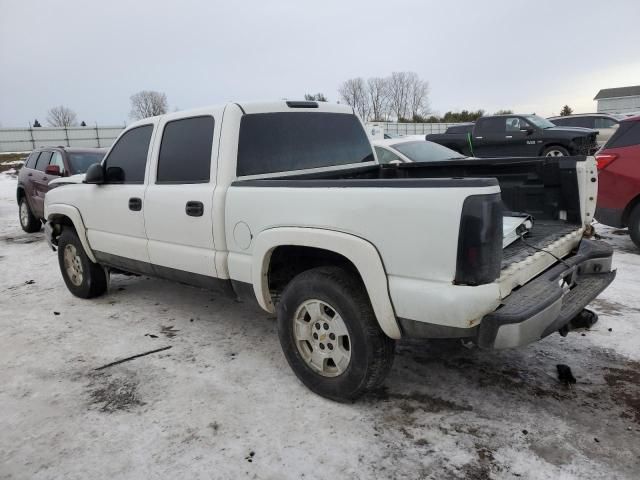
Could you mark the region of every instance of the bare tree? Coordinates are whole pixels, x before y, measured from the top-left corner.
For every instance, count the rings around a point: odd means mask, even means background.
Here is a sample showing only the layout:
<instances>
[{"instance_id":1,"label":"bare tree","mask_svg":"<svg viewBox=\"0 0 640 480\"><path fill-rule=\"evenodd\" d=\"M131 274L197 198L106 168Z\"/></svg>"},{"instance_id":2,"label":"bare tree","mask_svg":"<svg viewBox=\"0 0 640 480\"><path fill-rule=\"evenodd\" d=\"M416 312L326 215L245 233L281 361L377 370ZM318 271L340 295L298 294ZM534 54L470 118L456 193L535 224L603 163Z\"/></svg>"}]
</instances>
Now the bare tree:
<instances>
[{"instance_id":1,"label":"bare tree","mask_svg":"<svg viewBox=\"0 0 640 480\"><path fill-rule=\"evenodd\" d=\"M144 90L135 94L130 97L131 103L131 108L130 117L136 120L138 120L166 113L168 109L167 97L165 93L154 91Z\"/></svg>"},{"instance_id":2,"label":"bare tree","mask_svg":"<svg viewBox=\"0 0 640 480\"><path fill-rule=\"evenodd\" d=\"M408 117L409 109L410 80L407 72L393 72L387 80L388 84L389 105L392 113L396 118L396 120L406 119Z\"/></svg>"},{"instance_id":3,"label":"bare tree","mask_svg":"<svg viewBox=\"0 0 640 480\"><path fill-rule=\"evenodd\" d=\"M353 107L363 120L367 120L369 115L370 108L369 99L363 78L357 77L346 81L339 87L338 91L344 102Z\"/></svg>"},{"instance_id":4,"label":"bare tree","mask_svg":"<svg viewBox=\"0 0 640 480\"><path fill-rule=\"evenodd\" d=\"M406 72L408 85L408 103L409 111L413 120L419 119L426 115L429 111L429 104L428 100L429 86L427 81L421 80L415 72Z\"/></svg>"},{"instance_id":5,"label":"bare tree","mask_svg":"<svg viewBox=\"0 0 640 480\"><path fill-rule=\"evenodd\" d=\"M372 121L383 121L387 119L388 109L388 84L387 79L379 77L375 77L367 79L367 91L371 108Z\"/></svg>"},{"instance_id":6,"label":"bare tree","mask_svg":"<svg viewBox=\"0 0 640 480\"><path fill-rule=\"evenodd\" d=\"M47 116L47 121L50 126L55 127L68 127L77 125L76 113L72 110L68 108L61 105L61 106L54 107L49 110Z\"/></svg>"}]
</instances>

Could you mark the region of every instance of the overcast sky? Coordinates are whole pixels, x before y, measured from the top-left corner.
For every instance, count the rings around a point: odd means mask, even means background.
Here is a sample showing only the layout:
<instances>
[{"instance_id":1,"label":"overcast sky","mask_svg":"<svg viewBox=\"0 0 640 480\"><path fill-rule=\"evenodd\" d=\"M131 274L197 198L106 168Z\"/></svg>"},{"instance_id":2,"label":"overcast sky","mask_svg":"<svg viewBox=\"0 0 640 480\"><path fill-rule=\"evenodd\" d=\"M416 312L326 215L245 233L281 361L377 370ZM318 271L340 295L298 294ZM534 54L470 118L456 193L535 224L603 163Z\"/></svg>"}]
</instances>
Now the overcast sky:
<instances>
[{"instance_id":1,"label":"overcast sky","mask_svg":"<svg viewBox=\"0 0 640 480\"><path fill-rule=\"evenodd\" d=\"M386 76L393 71L414 71L430 83L430 107L436 113L465 108L492 111L504 108L547 115L556 114L566 102L577 112L595 111L594 95L602 88L640 84L640 0L556 1L549 0L355 1L162 1L156 0L60 1L0 0L0 123L5 127L26 125L35 118L43 122L50 107L62 104L72 108L86 123L113 124L129 121L130 95L144 88L166 92L171 109L183 109L235 100L301 99L305 92L322 92L332 101L339 100L337 90L341 82L352 77Z\"/></svg>"}]
</instances>

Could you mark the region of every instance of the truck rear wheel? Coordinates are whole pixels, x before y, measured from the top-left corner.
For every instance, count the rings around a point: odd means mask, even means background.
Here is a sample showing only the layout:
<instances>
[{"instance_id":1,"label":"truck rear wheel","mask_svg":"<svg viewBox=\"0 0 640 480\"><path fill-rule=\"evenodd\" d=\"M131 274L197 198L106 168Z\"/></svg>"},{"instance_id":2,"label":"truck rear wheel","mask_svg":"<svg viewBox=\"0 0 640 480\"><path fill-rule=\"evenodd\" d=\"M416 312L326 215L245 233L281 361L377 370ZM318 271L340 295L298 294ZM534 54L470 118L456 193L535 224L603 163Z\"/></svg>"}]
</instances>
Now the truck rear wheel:
<instances>
[{"instance_id":1,"label":"truck rear wheel","mask_svg":"<svg viewBox=\"0 0 640 480\"><path fill-rule=\"evenodd\" d=\"M630 236L635 245L640 248L640 205L637 205L632 211L629 217L628 225Z\"/></svg>"},{"instance_id":2,"label":"truck rear wheel","mask_svg":"<svg viewBox=\"0 0 640 480\"><path fill-rule=\"evenodd\" d=\"M324 397L338 401L352 401L381 384L392 366L395 342L384 334L379 326L364 287L359 278L338 267L319 267L304 272L295 277L285 288L278 306L278 330L280 342L287 361L298 378L312 391Z\"/></svg>"},{"instance_id":3,"label":"truck rear wheel","mask_svg":"<svg viewBox=\"0 0 640 480\"><path fill-rule=\"evenodd\" d=\"M22 196L19 201L19 216L20 224L23 230L28 233L34 233L40 231L41 227L41 221L34 216L28 204L26 197Z\"/></svg>"},{"instance_id":4,"label":"truck rear wheel","mask_svg":"<svg viewBox=\"0 0 640 480\"><path fill-rule=\"evenodd\" d=\"M81 298L92 298L103 294L107 288L107 277L105 272L101 266L91 261L87 255L75 231L70 228L65 228L58 239L58 257L61 273L67 287L72 294Z\"/></svg>"}]
</instances>

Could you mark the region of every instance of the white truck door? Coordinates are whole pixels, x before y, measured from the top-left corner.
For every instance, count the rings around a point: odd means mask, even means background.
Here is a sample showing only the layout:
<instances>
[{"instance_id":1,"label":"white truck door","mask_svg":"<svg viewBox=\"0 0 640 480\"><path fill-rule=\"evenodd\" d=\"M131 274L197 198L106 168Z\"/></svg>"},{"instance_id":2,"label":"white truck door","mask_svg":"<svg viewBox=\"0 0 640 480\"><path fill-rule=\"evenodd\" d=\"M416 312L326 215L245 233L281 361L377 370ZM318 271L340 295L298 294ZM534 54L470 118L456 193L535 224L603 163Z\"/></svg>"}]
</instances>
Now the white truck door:
<instances>
[{"instance_id":1,"label":"white truck door","mask_svg":"<svg viewBox=\"0 0 640 480\"><path fill-rule=\"evenodd\" d=\"M183 281L198 280L197 276L217 277L215 262L215 251L213 239L213 195L215 180L219 126L218 117L210 112L201 115L185 117L180 114L165 116L159 123L152 156L152 171L145 197L145 210L144 214L150 261L156 271L164 276ZM194 275L194 279L185 277L186 272Z\"/></svg>"},{"instance_id":2,"label":"white truck door","mask_svg":"<svg viewBox=\"0 0 640 480\"><path fill-rule=\"evenodd\" d=\"M82 203L82 217L87 229L88 240L97 258L107 263L119 266L131 266L134 259L136 265L148 264L147 242L144 221L145 174L149 149L153 132L153 123L129 129L120 136L104 160L106 183L99 185L91 185L87 192L87 198ZM133 268L133 271L145 273L143 268Z\"/></svg>"}]
</instances>

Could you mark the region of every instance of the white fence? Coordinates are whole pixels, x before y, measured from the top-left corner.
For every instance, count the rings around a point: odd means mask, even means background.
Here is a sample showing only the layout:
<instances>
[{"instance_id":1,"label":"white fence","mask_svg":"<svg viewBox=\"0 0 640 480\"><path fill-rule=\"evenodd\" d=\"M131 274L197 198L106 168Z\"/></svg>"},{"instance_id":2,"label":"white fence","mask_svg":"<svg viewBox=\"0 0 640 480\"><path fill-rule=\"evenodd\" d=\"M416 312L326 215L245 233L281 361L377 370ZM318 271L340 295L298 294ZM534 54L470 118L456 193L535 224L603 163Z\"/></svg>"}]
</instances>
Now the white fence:
<instances>
[{"instance_id":1,"label":"white fence","mask_svg":"<svg viewBox=\"0 0 640 480\"><path fill-rule=\"evenodd\" d=\"M377 127L382 129L385 133L395 135L423 135L435 133L444 133L449 126L456 125L456 123L406 123L384 122L367 122L367 130Z\"/></svg>"},{"instance_id":2,"label":"white fence","mask_svg":"<svg viewBox=\"0 0 640 480\"><path fill-rule=\"evenodd\" d=\"M121 126L110 126L106 127L94 126L57 128L49 127L23 128L0 128L0 152L26 152L41 146L99 147L109 147L125 127ZM443 133L447 128L456 123L404 123L382 122L368 122L367 130L380 129L385 133L396 135L424 135L432 133Z\"/></svg>"},{"instance_id":3,"label":"white fence","mask_svg":"<svg viewBox=\"0 0 640 480\"><path fill-rule=\"evenodd\" d=\"M125 126L110 126L106 127L94 126L57 128L49 127L21 128L0 128L0 152L26 152L41 146L99 147L110 147Z\"/></svg>"}]
</instances>

